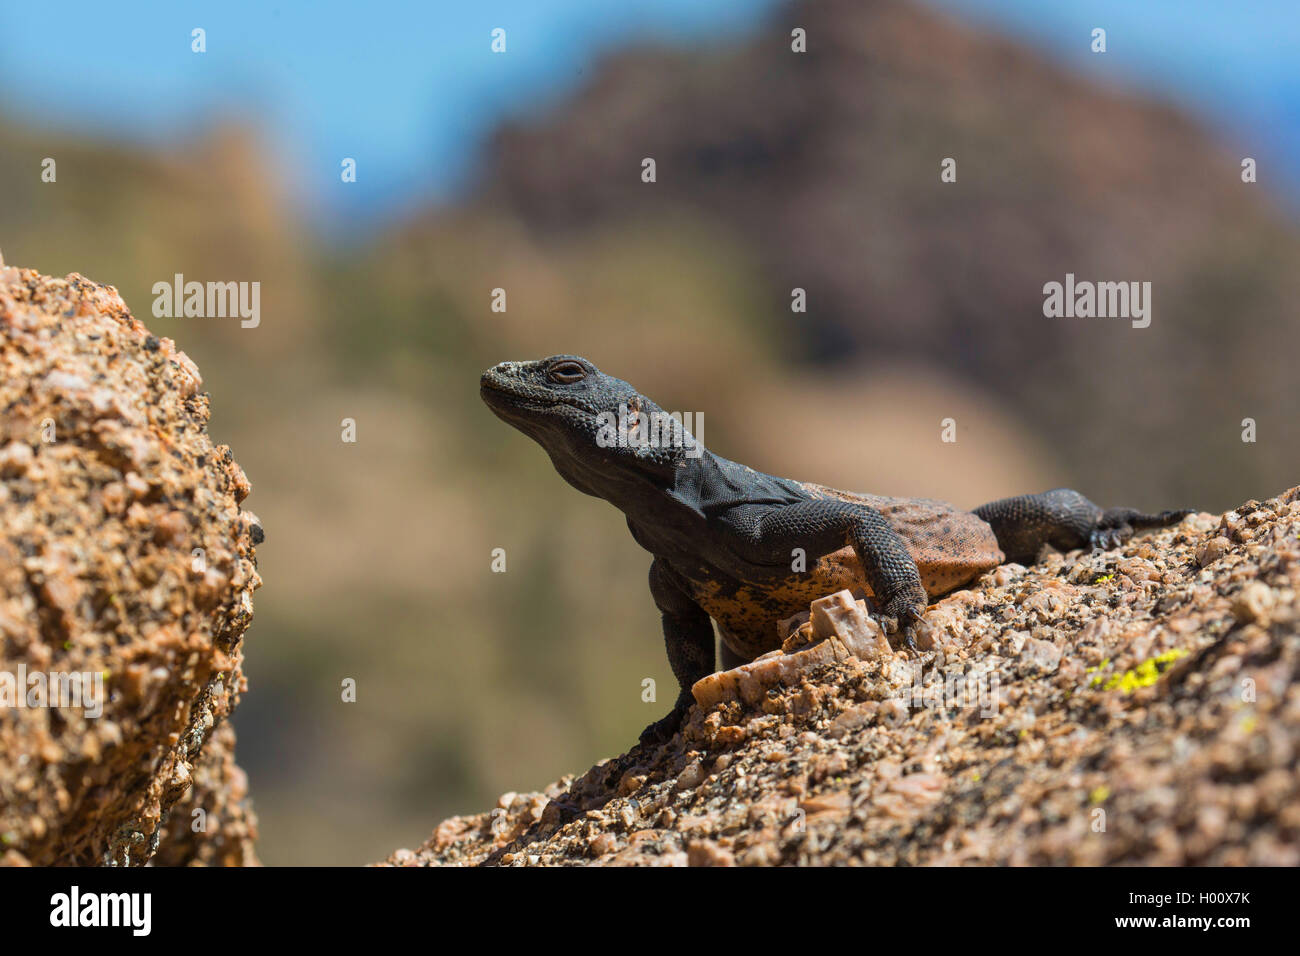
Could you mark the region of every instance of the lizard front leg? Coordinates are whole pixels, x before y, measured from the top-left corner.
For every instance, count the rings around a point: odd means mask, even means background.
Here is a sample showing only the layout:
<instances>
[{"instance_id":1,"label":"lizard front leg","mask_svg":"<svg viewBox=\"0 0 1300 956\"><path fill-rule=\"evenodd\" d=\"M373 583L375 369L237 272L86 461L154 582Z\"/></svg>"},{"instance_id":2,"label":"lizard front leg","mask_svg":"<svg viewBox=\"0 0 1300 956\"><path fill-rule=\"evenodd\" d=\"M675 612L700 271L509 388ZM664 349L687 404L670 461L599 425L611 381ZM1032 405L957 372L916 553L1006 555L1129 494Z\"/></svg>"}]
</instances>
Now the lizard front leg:
<instances>
[{"instance_id":1,"label":"lizard front leg","mask_svg":"<svg viewBox=\"0 0 1300 956\"><path fill-rule=\"evenodd\" d=\"M803 547L809 556L821 556L848 544L854 548L878 607L878 617L887 632L899 632L904 645L915 652L915 630L929 601L915 562L903 539L879 512L865 505L834 498L818 498L779 507L743 506L728 513L727 520L748 536L757 550L770 557L787 559L794 547Z\"/></svg>"},{"instance_id":2,"label":"lizard front leg","mask_svg":"<svg viewBox=\"0 0 1300 956\"><path fill-rule=\"evenodd\" d=\"M915 639L917 628L929 601L915 562L904 541L881 514L863 506L850 527L849 538L862 565L864 572L879 605L879 616L886 631L897 630L907 648L913 652L918 651Z\"/></svg>"},{"instance_id":3,"label":"lizard front leg","mask_svg":"<svg viewBox=\"0 0 1300 956\"><path fill-rule=\"evenodd\" d=\"M640 736L641 744L652 744L668 740L676 733L694 700L690 689L697 681L713 673L715 669L714 633L711 619L678 584L670 568L657 558L651 565L649 579L651 593L662 615L662 624L667 654L671 668L679 684L679 694L672 710L663 718L649 725Z\"/></svg>"},{"instance_id":4,"label":"lizard front leg","mask_svg":"<svg viewBox=\"0 0 1300 956\"><path fill-rule=\"evenodd\" d=\"M1137 530L1171 526L1193 512L1186 510L1171 510L1149 515L1130 508L1103 509L1073 489L1060 488L1037 494L1030 494L1001 499L976 508L972 512L990 525L1007 560L1024 564L1032 563L1045 543L1063 552L1082 547L1111 548L1123 543Z\"/></svg>"}]
</instances>

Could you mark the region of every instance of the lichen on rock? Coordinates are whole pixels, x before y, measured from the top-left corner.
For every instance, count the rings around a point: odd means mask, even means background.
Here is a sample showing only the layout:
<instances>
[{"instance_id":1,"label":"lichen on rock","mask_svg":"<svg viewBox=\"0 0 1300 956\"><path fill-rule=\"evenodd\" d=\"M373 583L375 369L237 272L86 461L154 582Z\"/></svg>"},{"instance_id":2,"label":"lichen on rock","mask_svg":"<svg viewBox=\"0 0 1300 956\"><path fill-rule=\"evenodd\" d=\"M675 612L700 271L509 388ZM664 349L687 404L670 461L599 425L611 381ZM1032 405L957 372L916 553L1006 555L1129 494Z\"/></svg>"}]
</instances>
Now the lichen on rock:
<instances>
[{"instance_id":1,"label":"lichen on rock","mask_svg":"<svg viewBox=\"0 0 1300 956\"><path fill-rule=\"evenodd\" d=\"M260 585L253 548L261 538L260 521L240 506L250 486L227 446L213 445L206 431L210 407L197 367L170 339L153 336L130 312L114 289L73 274L61 280L0 263L0 858L10 864L51 864L252 863L256 822L246 804L246 784L232 757L233 733L224 723L244 688L241 641L252 615L251 593ZM33 674L52 691L32 696Z\"/></svg>"},{"instance_id":2,"label":"lichen on rock","mask_svg":"<svg viewBox=\"0 0 1300 956\"><path fill-rule=\"evenodd\" d=\"M1035 566L1003 565L929 608L922 625L920 661L881 651L879 630L845 591L813 604L808 621L791 619L784 649L695 685L696 705L679 736L659 747L634 749L536 793L506 794L490 813L450 818L421 847L394 852L387 865L550 865L1007 864L1300 865L1300 487L1266 501L1250 501L1220 517L1203 514L1110 551L1047 553Z\"/></svg>"}]
</instances>

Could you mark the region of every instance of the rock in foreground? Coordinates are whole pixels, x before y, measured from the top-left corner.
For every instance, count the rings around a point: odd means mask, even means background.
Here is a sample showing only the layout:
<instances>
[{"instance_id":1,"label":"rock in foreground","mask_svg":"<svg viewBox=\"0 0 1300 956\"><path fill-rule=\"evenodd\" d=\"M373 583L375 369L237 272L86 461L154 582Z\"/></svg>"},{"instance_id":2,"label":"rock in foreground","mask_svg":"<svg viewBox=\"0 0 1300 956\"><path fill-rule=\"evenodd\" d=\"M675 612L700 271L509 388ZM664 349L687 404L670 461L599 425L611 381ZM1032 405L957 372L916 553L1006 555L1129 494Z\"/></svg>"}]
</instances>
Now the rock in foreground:
<instances>
[{"instance_id":1,"label":"rock in foreground","mask_svg":"<svg viewBox=\"0 0 1300 956\"><path fill-rule=\"evenodd\" d=\"M873 638L843 594L827 606L838 633L827 636L816 612L801 636L827 639L805 648L793 633L785 651L744 675L709 679L696 687L697 706L681 736L655 749L638 748L535 794L505 794L491 813L448 819L419 849L394 852L391 865L1155 864L1300 865L1300 487L1263 503L1251 501L1219 518L1203 514L1109 552L1049 554L1033 568L1005 565L938 603L926 614L922 666L899 655L870 653ZM853 631L868 659L844 655Z\"/></svg>"},{"instance_id":2,"label":"rock in foreground","mask_svg":"<svg viewBox=\"0 0 1300 956\"><path fill-rule=\"evenodd\" d=\"M233 732L223 723L243 688L241 637L252 614L251 592L260 585L253 552L262 532L255 517L239 508L250 487L227 447L212 445L206 431L209 404L196 367L170 340L153 337L129 312L115 290L74 275L58 280L0 264L0 862L18 864L252 863L256 824L245 804L245 780L233 761Z\"/></svg>"}]
</instances>

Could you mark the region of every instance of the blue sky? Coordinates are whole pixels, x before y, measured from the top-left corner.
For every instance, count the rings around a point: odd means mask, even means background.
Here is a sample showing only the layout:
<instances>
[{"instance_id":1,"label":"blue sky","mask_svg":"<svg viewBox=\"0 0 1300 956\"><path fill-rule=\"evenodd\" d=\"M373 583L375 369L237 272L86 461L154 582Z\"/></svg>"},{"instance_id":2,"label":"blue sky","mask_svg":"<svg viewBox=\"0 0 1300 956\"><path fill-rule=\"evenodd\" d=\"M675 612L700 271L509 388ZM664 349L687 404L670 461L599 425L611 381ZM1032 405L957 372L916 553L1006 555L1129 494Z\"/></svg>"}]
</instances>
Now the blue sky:
<instances>
[{"instance_id":1,"label":"blue sky","mask_svg":"<svg viewBox=\"0 0 1300 956\"><path fill-rule=\"evenodd\" d=\"M1296 198L1300 191L1300 78L1300 0L986 0L926 0L929 6L950 12L964 20L1011 35L1079 72L1108 84L1152 93L1177 104L1209 125L1260 145L1261 161L1271 156L1278 164L1274 185ZM1087 44L1094 26L1107 29L1108 53L1093 55Z\"/></svg>"},{"instance_id":2,"label":"blue sky","mask_svg":"<svg viewBox=\"0 0 1300 956\"><path fill-rule=\"evenodd\" d=\"M502 117L537 109L576 86L599 54L641 35L708 45L760 27L776 4L771 0L570 0L304 2L148 0L129 2L0 2L0 112L25 120L152 144L181 143L220 116L254 121L275 150L281 177L309 212L324 223L380 217L424 197L451 198L464 186L484 137ZM926 0L930 5L1025 40L1044 54L1112 84L1149 90L1259 144L1260 159L1300 181L1300 0ZM360 179L354 188L337 189L340 158L356 157ZM1102 58L1087 51L1093 25L1108 29L1110 52ZM508 54L494 56L489 49L492 28L507 29ZM207 54L190 52L190 30L199 25L207 31Z\"/></svg>"}]
</instances>

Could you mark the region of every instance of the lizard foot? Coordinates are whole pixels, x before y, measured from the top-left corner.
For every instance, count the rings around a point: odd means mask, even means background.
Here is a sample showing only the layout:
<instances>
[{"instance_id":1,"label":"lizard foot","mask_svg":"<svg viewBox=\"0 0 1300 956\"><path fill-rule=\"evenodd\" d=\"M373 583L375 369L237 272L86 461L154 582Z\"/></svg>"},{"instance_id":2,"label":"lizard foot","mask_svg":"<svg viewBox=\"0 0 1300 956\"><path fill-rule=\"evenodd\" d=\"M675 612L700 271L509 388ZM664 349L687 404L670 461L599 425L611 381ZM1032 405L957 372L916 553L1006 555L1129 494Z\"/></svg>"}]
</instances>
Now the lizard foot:
<instances>
[{"instance_id":1,"label":"lizard foot","mask_svg":"<svg viewBox=\"0 0 1300 956\"><path fill-rule=\"evenodd\" d=\"M1089 535L1089 545L1095 550L1106 550L1117 547L1130 539L1136 530L1166 527L1176 524L1194 512L1190 510L1168 510L1153 514L1146 514L1127 508L1113 508L1104 512Z\"/></svg>"},{"instance_id":2,"label":"lizard foot","mask_svg":"<svg viewBox=\"0 0 1300 956\"><path fill-rule=\"evenodd\" d=\"M1134 531L1133 527L1126 525L1122 525L1117 527L1109 528L1098 527L1093 529L1089 537L1089 545L1092 550L1107 550L1117 547L1130 539Z\"/></svg>"},{"instance_id":3,"label":"lizard foot","mask_svg":"<svg viewBox=\"0 0 1300 956\"><path fill-rule=\"evenodd\" d=\"M641 732L639 740L640 744L647 747L665 743L678 733L685 716L687 709L675 707L671 712L661 719L650 724Z\"/></svg>"},{"instance_id":4,"label":"lizard foot","mask_svg":"<svg viewBox=\"0 0 1300 956\"><path fill-rule=\"evenodd\" d=\"M919 603L910 595L904 594L896 597L885 605L877 619L888 636L898 634L898 639L907 651L914 656L920 653L916 641L917 630L927 605L923 601Z\"/></svg>"}]
</instances>

